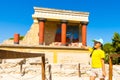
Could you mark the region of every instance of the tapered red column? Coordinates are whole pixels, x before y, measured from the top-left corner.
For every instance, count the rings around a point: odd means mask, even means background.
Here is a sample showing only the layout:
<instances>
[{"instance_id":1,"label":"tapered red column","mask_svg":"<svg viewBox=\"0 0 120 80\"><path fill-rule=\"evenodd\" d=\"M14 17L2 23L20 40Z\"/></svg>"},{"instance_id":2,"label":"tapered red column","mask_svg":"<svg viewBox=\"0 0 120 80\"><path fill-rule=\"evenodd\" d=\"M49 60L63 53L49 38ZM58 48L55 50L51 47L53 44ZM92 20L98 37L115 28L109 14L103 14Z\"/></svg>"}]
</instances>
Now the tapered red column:
<instances>
[{"instance_id":1,"label":"tapered red column","mask_svg":"<svg viewBox=\"0 0 120 80\"><path fill-rule=\"evenodd\" d=\"M87 24L89 23L85 22L80 23L82 24L82 45L86 45L85 46L87 45L86 39L87 41Z\"/></svg>"},{"instance_id":2,"label":"tapered red column","mask_svg":"<svg viewBox=\"0 0 120 80\"><path fill-rule=\"evenodd\" d=\"M44 41L44 33L45 23L45 19L40 19L39 22L39 44L42 45L43 45Z\"/></svg>"},{"instance_id":3,"label":"tapered red column","mask_svg":"<svg viewBox=\"0 0 120 80\"><path fill-rule=\"evenodd\" d=\"M19 39L20 35L16 33L15 35L14 33L14 44L19 44Z\"/></svg>"},{"instance_id":4,"label":"tapered red column","mask_svg":"<svg viewBox=\"0 0 120 80\"><path fill-rule=\"evenodd\" d=\"M61 20L61 42L62 46L65 46L66 44L66 33L67 25L67 21L63 20L62 22Z\"/></svg>"}]
</instances>

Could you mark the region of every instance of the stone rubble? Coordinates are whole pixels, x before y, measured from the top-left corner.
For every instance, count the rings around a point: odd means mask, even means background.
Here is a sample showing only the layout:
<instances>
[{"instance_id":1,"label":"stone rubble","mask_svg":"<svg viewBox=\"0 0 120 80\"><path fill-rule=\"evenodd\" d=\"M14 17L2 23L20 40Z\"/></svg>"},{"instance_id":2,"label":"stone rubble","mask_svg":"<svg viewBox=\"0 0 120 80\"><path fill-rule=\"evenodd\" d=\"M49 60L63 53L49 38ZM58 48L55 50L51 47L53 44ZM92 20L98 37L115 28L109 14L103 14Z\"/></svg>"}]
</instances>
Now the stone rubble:
<instances>
[{"instance_id":1,"label":"stone rubble","mask_svg":"<svg viewBox=\"0 0 120 80\"><path fill-rule=\"evenodd\" d=\"M0 80L41 80L41 69L40 65L32 65L28 63L23 64L23 68L21 73L20 68L20 64L19 66L18 61L22 60L20 59L21 60L16 60L14 61L18 63L15 64L15 62L14 64L12 60L8 61L6 60L4 63L0 64ZM78 64L66 63L68 64L51 64L51 70L52 80L68 80L66 79L71 80L89 80L89 75L90 65L86 64L80 64L81 77L78 77ZM114 65L113 68L113 80L120 80L120 65ZM47 63L46 66L46 77L47 79L45 80L49 80L49 75L50 77L48 70L49 72L48 65ZM109 66L107 63L106 65L107 75L108 73L109 67ZM107 78L108 78L108 74L107 76L106 80L108 80ZM95 79L98 80L100 79Z\"/></svg>"}]
</instances>

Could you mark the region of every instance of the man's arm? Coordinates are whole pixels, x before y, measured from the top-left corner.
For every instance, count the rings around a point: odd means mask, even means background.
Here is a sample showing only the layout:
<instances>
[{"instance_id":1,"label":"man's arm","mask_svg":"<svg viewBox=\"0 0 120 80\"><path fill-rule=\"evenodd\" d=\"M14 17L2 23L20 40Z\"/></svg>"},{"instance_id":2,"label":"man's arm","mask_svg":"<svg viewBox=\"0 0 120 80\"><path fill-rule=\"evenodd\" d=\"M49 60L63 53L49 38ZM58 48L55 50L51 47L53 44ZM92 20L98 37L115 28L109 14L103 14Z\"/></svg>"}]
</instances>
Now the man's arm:
<instances>
[{"instance_id":1,"label":"man's arm","mask_svg":"<svg viewBox=\"0 0 120 80\"><path fill-rule=\"evenodd\" d=\"M82 45L81 48L87 49L91 48L90 47Z\"/></svg>"},{"instance_id":2,"label":"man's arm","mask_svg":"<svg viewBox=\"0 0 120 80\"><path fill-rule=\"evenodd\" d=\"M102 67L102 71L104 78L106 76L106 72L105 67L104 58L101 59Z\"/></svg>"}]
</instances>

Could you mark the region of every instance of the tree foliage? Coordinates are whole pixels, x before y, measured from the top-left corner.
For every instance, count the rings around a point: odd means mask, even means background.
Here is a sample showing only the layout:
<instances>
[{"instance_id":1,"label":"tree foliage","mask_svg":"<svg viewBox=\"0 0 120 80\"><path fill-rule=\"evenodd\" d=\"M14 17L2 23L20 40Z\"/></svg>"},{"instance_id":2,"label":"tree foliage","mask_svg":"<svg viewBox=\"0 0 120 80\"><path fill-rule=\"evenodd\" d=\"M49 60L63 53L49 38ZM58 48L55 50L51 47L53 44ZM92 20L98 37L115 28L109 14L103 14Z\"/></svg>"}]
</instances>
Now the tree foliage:
<instances>
[{"instance_id":1,"label":"tree foliage","mask_svg":"<svg viewBox=\"0 0 120 80\"><path fill-rule=\"evenodd\" d=\"M112 45L112 43L107 43L105 44L104 44L103 48L106 53L110 53L115 51L115 49Z\"/></svg>"},{"instance_id":2,"label":"tree foliage","mask_svg":"<svg viewBox=\"0 0 120 80\"><path fill-rule=\"evenodd\" d=\"M115 32L112 39L112 43L108 43L104 44L103 48L106 54L105 62L108 62L109 56L111 54L120 54L120 34ZM120 58L116 58L112 61L117 64L120 63Z\"/></svg>"},{"instance_id":3,"label":"tree foliage","mask_svg":"<svg viewBox=\"0 0 120 80\"><path fill-rule=\"evenodd\" d=\"M20 36L20 40L23 40L24 36ZM9 40L13 40L15 38L9 38Z\"/></svg>"},{"instance_id":4,"label":"tree foliage","mask_svg":"<svg viewBox=\"0 0 120 80\"><path fill-rule=\"evenodd\" d=\"M114 33L113 39L112 40L112 44L115 49L115 52L119 54L120 54L120 34L118 33Z\"/></svg>"},{"instance_id":5,"label":"tree foliage","mask_svg":"<svg viewBox=\"0 0 120 80\"><path fill-rule=\"evenodd\" d=\"M105 52L106 53L105 62L108 63L109 57L109 55L114 53L115 50L113 46L112 47L112 43L106 43L105 45L104 43L103 49Z\"/></svg>"}]
</instances>

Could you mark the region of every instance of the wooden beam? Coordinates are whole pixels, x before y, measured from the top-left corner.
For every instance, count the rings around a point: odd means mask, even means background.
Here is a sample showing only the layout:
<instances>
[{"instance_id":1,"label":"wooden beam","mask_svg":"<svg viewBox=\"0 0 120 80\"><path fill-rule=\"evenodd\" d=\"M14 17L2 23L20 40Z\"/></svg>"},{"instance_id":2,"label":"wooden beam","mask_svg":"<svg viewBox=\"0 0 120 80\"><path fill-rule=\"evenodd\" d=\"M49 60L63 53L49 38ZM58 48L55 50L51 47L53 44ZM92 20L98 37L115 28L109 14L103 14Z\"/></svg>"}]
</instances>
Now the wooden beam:
<instances>
[{"instance_id":1,"label":"wooden beam","mask_svg":"<svg viewBox=\"0 0 120 80\"><path fill-rule=\"evenodd\" d=\"M51 64L47 65L49 66L49 80L52 80L52 73L51 68Z\"/></svg>"},{"instance_id":2,"label":"wooden beam","mask_svg":"<svg viewBox=\"0 0 120 80\"><path fill-rule=\"evenodd\" d=\"M110 57L112 57L116 58L120 57L120 54L111 54Z\"/></svg>"},{"instance_id":3,"label":"wooden beam","mask_svg":"<svg viewBox=\"0 0 120 80\"><path fill-rule=\"evenodd\" d=\"M45 54L41 53L34 53L20 52L12 51L4 50L0 50L0 59L10 59L23 58L28 58L37 57L41 57L42 59L42 64L41 62L42 66L41 64L42 70L42 74L41 72L42 76L42 80L45 80ZM21 66L21 70L20 70L22 73L22 64Z\"/></svg>"},{"instance_id":4,"label":"wooden beam","mask_svg":"<svg viewBox=\"0 0 120 80\"><path fill-rule=\"evenodd\" d=\"M113 58L117 58L120 57L120 54L111 54L109 57L109 80L112 80L113 72L113 66L112 62Z\"/></svg>"},{"instance_id":5,"label":"wooden beam","mask_svg":"<svg viewBox=\"0 0 120 80\"><path fill-rule=\"evenodd\" d=\"M28 58L35 57L44 56L44 54L42 53L34 53L20 52L12 51L4 50L0 50L0 59L9 59L22 58Z\"/></svg>"},{"instance_id":6,"label":"wooden beam","mask_svg":"<svg viewBox=\"0 0 120 80\"><path fill-rule=\"evenodd\" d=\"M113 57L109 57L109 80L112 80L113 72L111 71L113 71L112 58Z\"/></svg>"},{"instance_id":7,"label":"wooden beam","mask_svg":"<svg viewBox=\"0 0 120 80\"><path fill-rule=\"evenodd\" d=\"M45 80L45 57L43 55L42 60L42 66L41 64L42 68L42 80Z\"/></svg>"},{"instance_id":8,"label":"wooden beam","mask_svg":"<svg viewBox=\"0 0 120 80\"><path fill-rule=\"evenodd\" d=\"M78 77L81 77L81 73L80 66L80 62L78 65Z\"/></svg>"}]
</instances>

